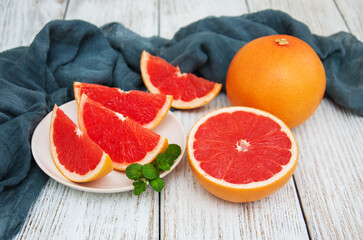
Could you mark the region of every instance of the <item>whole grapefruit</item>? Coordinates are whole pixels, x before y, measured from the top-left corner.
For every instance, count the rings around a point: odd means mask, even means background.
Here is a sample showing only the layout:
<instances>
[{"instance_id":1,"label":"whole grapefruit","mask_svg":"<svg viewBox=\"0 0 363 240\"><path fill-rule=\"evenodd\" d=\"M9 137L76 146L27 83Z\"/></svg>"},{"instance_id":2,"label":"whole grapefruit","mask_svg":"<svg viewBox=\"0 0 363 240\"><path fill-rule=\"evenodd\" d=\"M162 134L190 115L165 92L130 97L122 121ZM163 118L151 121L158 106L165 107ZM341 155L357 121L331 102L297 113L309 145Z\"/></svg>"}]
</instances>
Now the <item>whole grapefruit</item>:
<instances>
[{"instance_id":1,"label":"whole grapefruit","mask_svg":"<svg viewBox=\"0 0 363 240\"><path fill-rule=\"evenodd\" d=\"M291 128L293 128L305 122L315 111L323 98L326 86L326 78L323 65L315 51L305 42L295 37L287 35L272 35L259 38L252 41L243 46L237 53L232 60L227 73L226 82L226 92L231 105L236 106L244 106L256 108L269 112L280 118Z\"/></svg>"}]
</instances>

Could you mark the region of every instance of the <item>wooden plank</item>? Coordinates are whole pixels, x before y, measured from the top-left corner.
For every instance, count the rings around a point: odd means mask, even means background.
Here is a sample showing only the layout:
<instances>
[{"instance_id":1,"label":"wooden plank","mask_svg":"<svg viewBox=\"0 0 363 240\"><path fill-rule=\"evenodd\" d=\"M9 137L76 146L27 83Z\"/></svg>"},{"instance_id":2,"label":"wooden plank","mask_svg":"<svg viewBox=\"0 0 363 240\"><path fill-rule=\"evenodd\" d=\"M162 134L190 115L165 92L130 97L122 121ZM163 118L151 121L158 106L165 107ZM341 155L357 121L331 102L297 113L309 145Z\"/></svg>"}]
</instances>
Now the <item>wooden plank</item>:
<instances>
[{"instance_id":1,"label":"wooden plank","mask_svg":"<svg viewBox=\"0 0 363 240\"><path fill-rule=\"evenodd\" d=\"M268 0L258 0L260 1L247 0L249 7L251 12L254 12L266 9L274 9L283 11L287 13L295 19L307 24L312 32L313 33L325 36L333 34L339 31L349 31L340 15L340 14L333 1L329 0L313 1L314 0L306 1L282 0L276 0L272 1Z\"/></svg>"},{"instance_id":2,"label":"wooden plank","mask_svg":"<svg viewBox=\"0 0 363 240\"><path fill-rule=\"evenodd\" d=\"M159 235L159 195L150 188L139 197L133 195L132 191L114 194L98 194L79 191L66 187L50 179L37 200L33 205L30 213L17 239L46 239L50 237L54 239L157 239ZM70 0L65 19L82 19L100 26L106 23L114 21L122 22L127 27L142 35L157 35L157 5L155 1L142 2L142 8L140 1L82 1Z\"/></svg>"},{"instance_id":3,"label":"wooden plank","mask_svg":"<svg viewBox=\"0 0 363 240\"><path fill-rule=\"evenodd\" d=\"M314 115L305 123L293 130L299 145L300 158L299 165L294 175L311 239L362 239L361 212L362 214L361 191L362 153L363 119L351 112L334 104L331 100L325 98ZM314 34L329 35L341 31L347 31L348 29L334 2L330 0L318 1L269 1L248 1L251 11L257 11L263 8L271 8L283 10L295 18L307 24ZM344 10L347 14L360 15L359 9L348 13Z\"/></svg>"},{"instance_id":4,"label":"wooden plank","mask_svg":"<svg viewBox=\"0 0 363 240\"><path fill-rule=\"evenodd\" d=\"M134 196L131 192L108 194L87 193L69 188L50 179L38 199L32 207L32 210L25 222L24 226L15 239L50 239L75 239L79 240L98 239L156 239L158 236L158 194L153 192L150 188L139 197Z\"/></svg>"},{"instance_id":5,"label":"wooden plank","mask_svg":"<svg viewBox=\"0 0 363 240\"><path fill-rule=\"evenodd\" d=\"M308 228L312 239L363 239L361 216L362 214L361 194L362 187L362 180L361 173L363 172L362 161L363 152L361 147L363 143L363 118L356 115L350 111L339 107L330 100L324 99L316 112L307 122L293 130L299 145L300 158L299 167L295 173L295 178L297 187L300 194L301 202L306 218Z\"/></svg>"},{"instance_id":6,"label":"wooden plank","mask_svg":"<svg viewBox=\"0 0 363 240\"><path fill-rule=\"evenodd\" d=\"M350 31L353 34L361 41L363 41L363 1L351 0L335 0L336 4Z\"/></svg>"},{"instance_id":7,"label":"wooden plank","mask_svg":"<svg viewBox=\"0 0 363 240\"><path fill-rule=\"evenodd\" d=\"M165 188L161 195L161 239L307 239L308 235L293 181L291 180L279 191L267 198L256 202L244 204L235 204L218 199L210 194L201 187L191 173L186 156L184 158L173 174L167 175ZM180 28L191 22L210 15L240 15L247 12L247 8L241 1L237 2L228 1L218 2L204 1L194 2L167 2L161 1L160 33L162 37L171 37ZM194 110L174 112L182 122L187 134L195 122L205 114L213 110L230 105L225 95L221 93L218 97L204 107ZM228 8L233 12L222 12Z\"/></svg>"},{"instance_id":8,"label":"wooden plank","mask_svg":"<svg viewBox=\"0 0 363 240\"><path fill-rule=\"evenodd\" d=\"M124 25L128 28L145 37L153 36L158 34L158 20L157 15L158 7L157 0L147 1L142 1L138 0L134 1L101 0L82 1L80 0L70 0L69 6L65 19L82 19L92 23L100 27L101 26L106 23L114 22L118 22Z\"/></svg>"},{"instance_id":9,"label":"wooden plank","mask_svg":"<svg viewBox=\"0 0 363 240\"><path fill-rule=\"evenodd\" d=\"M65 9L67 0L52 0L48 1L46 0L32 1L22 0L18 1L6 0L2 0L0 3L1 14L0 15L0 33L1 31L0 51L2 51L16 47L29 45L37 34L47 22L53 19L62 19Z\"/></svg>"},{"instance_id":10,"label":"wooden plank","mask_svg":"<svg viewBox=\"0 0 363 240\"><path fill-rule=\"evenodd\" d=\"M233 0L216 1L204 0L195 1L191 0L185 0L181 2L177 1L160 0L160 35L165 38L171 38L177 30L195 21L203 18L209 16L221 16L225 15L227 16L240 15L247 12L247 8L243 1Z\"/></svg>"}]
</instances>

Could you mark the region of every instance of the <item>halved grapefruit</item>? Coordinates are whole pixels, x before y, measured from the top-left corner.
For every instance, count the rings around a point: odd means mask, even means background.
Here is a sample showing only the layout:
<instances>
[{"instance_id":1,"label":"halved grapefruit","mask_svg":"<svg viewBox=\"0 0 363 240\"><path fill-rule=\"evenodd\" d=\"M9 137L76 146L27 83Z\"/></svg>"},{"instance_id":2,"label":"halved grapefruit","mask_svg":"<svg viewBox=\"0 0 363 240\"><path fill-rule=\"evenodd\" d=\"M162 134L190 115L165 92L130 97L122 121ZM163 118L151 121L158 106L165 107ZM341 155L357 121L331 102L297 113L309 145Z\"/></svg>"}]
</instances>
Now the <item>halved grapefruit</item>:
<instances>
[{"instance_id":1,"label":"halved grapefruit","mask_svg":"<svg viewBox=\"0 0 363 240\"><path fill-rule=\"evenodd\" d=\"M49 134L50 138L50 148L53 160L58 170L69 180L75 182L88 182L105 176L113 170L112 162L108 155L95 143L85 134L81 131L71 119L55 104L51 117L50 130Z\"/></svg>"},{"instance_id":2,"label":"halved grapefruit","mask_svg":"<svg viewBox=\"0 0 363 240\"><path fill-rule=\"evenodd\" d=\"M291 177L296 167L298 158L298 148L297 143L290 129L278 118L264 111L245 107L228 107L216 110L202 117L192 128L188 137L187 149L190 167L198 182L208 191L218 197L231 202L248 202L261 199L273 193L283 186Z\"/></svg>"},{"instance_id":3,"label":"halved grapefruit","mask_svg":"<svg viewBox=\"0 0 363 240\"><path fill-rule=\"evenodd\" d=\"M82 94L78 109L78 122L81 130L86 133L95 142L109 155L112 160L114 169L121 170L125 170L130 164L135 163L145 164L154 161L158 154L165 151L168 145L168 140L149 129L143 127L138 123L127 117L126 117L107 108L87 97L86 94Z\"/></svg>"},{"instance_id":4,"label":"halved grapefruit","mask_svg":"<svg viewBox=\"0 0 363 240\"><path fill-rule=\"evenodd\" d=\"M154 56L144 50L141 56L140 64L140 68L144 84L151 93L162 93L173 96L172 107L180 109L193 109L205 105L216 97L219 93L223 85L202 78L190 73L180 73L179 67L175 67L160 57Z\"/></svg>"},{"instance_id":5,"label":"halved grapefruit","mask_svg":"<svg viewBox=\"0 0 363 240\"><path fill-rule=\"evenodd\" d=\"M118 88L113 88L97 84L74 82L74 93L77 104L79 104L82 93L85 93L88 97L104 106L129 118L139 123L144 127L152 129L158 125L163 119L165 117L171 106L173 97L170 95L160 94L162 93L154 94L136 90L124 91Z\"/></svg>"}]
</instances>

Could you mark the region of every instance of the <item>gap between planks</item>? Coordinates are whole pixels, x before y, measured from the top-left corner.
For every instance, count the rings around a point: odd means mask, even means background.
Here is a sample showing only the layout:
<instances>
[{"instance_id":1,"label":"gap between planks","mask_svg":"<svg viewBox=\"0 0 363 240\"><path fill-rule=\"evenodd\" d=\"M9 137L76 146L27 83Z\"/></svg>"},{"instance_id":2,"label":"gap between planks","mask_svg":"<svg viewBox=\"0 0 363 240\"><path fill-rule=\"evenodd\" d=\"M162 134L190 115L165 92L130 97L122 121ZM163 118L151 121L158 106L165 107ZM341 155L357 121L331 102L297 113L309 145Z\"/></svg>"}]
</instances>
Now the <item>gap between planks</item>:
<instances>
[{"instance_id":1,"label":"gap between planks","mask_svg":"<svg viewBox=\"0 0 363 240\"><path fill-rule=\"evenodd\" d=\"M66 17L68 10L70 0L67 0L64 12L63 16L63 20L67 19L66 18Z\"/></svg>"}]
</instances>

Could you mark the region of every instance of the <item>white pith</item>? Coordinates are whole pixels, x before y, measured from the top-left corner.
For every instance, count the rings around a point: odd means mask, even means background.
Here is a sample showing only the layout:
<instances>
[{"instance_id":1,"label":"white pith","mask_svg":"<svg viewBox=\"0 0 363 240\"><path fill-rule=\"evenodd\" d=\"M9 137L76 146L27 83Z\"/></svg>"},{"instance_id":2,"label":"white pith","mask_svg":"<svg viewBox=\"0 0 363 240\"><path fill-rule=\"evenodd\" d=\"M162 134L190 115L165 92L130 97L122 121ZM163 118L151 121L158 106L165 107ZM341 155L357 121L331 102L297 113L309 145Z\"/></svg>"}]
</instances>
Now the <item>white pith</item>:
<instances>
[{"instance_id":1,"label":"white pith","mask_svg":"<svg viewBox=\"0 0 363 240\"><path fill-rule=\"evenodd\" d=\"M77 136L81 136L83 134L81 130L78 128L76 128L75 131Z\"/></svg>"},{"instance_id":2,"label":"white pith","mask_svg":"<svg viewBox=\"0 0 363 240\"><path fill-rule=\"evenodd\" d=\"M241 141L236 142L236 149L239 151L245 152L248 151L248 148L250 144L244 139L239 140Z\"/></svg>"},{"instance_id":3,"label":"white pith","mask_svg":"<svg viewBox=\"0 0 363 240\"><path fill-rule=\"evenodd\" d=\"M203 116L192 128L189 135L187 145L188 156L189 156L191 162L198 172L200 172L204 177L217 184L237 189L246 189L260 187L268 185L274 182L279 179L283 176L293 168L297 160L298 154L297 144L294 137L289 129L281 120L274 116L266 112L255 109L244 107L228 107L226 108L219 109ZM292 155L288 164L283 166L281 171L270 178L264 181L257 182L253 182L246 184L236 184L230 183L222 179L218 179L211 176L204 171L200 166L200 162L195 159L194 155L194 151L193 144L195 140L195 135L200 126L209 118L223 112L233 112L237 110L240 110L254 113L259 115L266 116L272 119L278 123L281 127L281 131L285 132L291 141L292 145L290 151Z\"/></svg>"},{"instance_id":4,"label":"white pith","mask_svg":"<svg viewBox=\"0 0 363 240\"><path fill-rule=\"evenodd\" d=\"M122 121L124 121L126 118L120 113L115 112L116 116Z\"/></svg>"}]
</instances>

